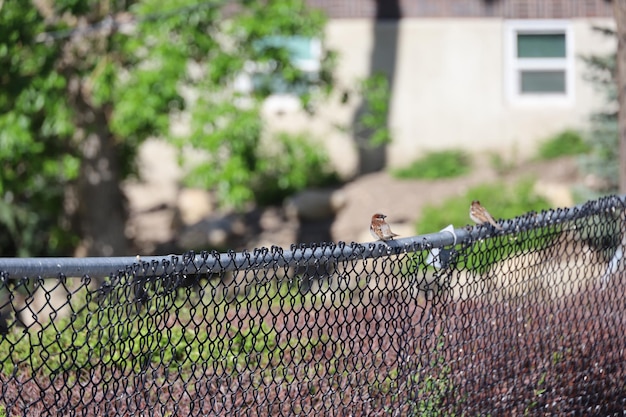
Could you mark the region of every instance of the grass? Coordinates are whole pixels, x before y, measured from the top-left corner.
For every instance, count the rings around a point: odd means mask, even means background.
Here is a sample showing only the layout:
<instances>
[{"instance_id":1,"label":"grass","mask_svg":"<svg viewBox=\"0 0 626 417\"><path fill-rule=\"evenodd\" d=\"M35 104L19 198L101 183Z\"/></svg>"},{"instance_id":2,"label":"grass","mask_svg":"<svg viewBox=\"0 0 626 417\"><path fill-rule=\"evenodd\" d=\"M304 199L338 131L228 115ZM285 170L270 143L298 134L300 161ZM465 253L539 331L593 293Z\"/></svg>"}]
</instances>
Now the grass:
<instances>
[{"instance_id":1,"label":"grass","mask_svg":"<svg viewBox=\"0 0 626 417\"><path fill-rule=\"evenodd\" d=\"M398 169L392 171L393 176L400 179L437 179L458 177L469 173L471 169L471 159L469 155L462 151L458 150L448 150L428 153L407 167Z\"/></svg>"},{"instance_id":2,"label":"grass","mask_svg":"<svg viewBox=\"0 0 626 417\"><path fill-rule=\"evenodd\" d=\"M579 133L573 130L566 130L544 141L539 147L537 155L537 159L542 160L548 160L570 155L578 155L587 153L590 149L589 145L587 144Z\"/></svg>"},{"instance_id":3,"label":"grass","mask_svg":"<svg viewBox=\"0 0 626 417\"><path fill-rule=\"evenodd\" d=\"M461 251L456 266L459 269L465 269L471 271L475 271L481 274L488 272L492 266L503 260L512 258L514 256L521 253L529 253L542 250L550 246L559 235L561 230L560 226L548 226L550 227L536 228L530 231L523 231L518 233L513 240L508 236L500 236L476 242L469 247Z\"/></svg>"},{"instance_id":4,"label":"grass","mask_svg":"<svg viewBox=\"0 0 626 417\"><path fill-rule=\"evenodd\" d=\"M222 378L242 378L253 387L276 386L295 383L309 383L307 401L315 402L330 389L346 389L338 385L344 380L350 380L352 372L365 372L368 383L381 385L376 400L386 405L394 393L399 371L395 366L385 368L389 355L381 351L357 356L356 363L350 360L359 348L352 345L353 341L363 337L381 337L378 333L367 336L361 335L362 326L349 324L356 316L357 304L344 305L344 300L336 300L330 288L303 294L297 290L296 278L274 280L261 283L253 289L244 288L245 277L239 276L237 280L243 290L233 298L216 297L217 282L204 280L200 288L183 288L167 287L155 280L143 283L147 294L142 309L137 311L134 304L134 284L124 283L106 298L94 303L85 289L73 293L71 300L73 314L26 328L18 328L7 335L0 350L0 374L29 381L30 377L63 381L68 388L86 376L106 374L115 381L122 375L139 375L146 373L166 378L170 375L180 375L177 382L212 374ZM429 378L419 383L429 392L438 387L437 382ZM322 317L324 310L340 315ZM329 320L329 325L315 324L318 320ZM359 390L360 381L347 389ZM323 298L330 295L328 302L334 307L329 307ZM88 303L85 309L76 308L84 303ZM192 384L184 389L194 390ZM358 320L368 320L366 315Z\"/></svg>"},{"instance_id":5,"label":"grass","mask_svg":"<svg viewBox=\"0 0 626 417\"><path fill-rule=\"evenodd\" d=\"M512 218L530 211L539 211L550 208L549 203L543 198L538 196L533 192L534 180L526 177L510 187L503 183L486 184L471 188L463 195L450 198L437 205L431 205L424 207L421 217L415 225L420 234L436 232L451 224L456 228L469 224L469 208L471 201L477 199L486 207L495 218ZM550 244L559 232L558 227L554 226L519 233L516 240L511 241L509 236L498 236L477 242L461 251L456 265L459 269L464 268L482 273L490 269L493 264L519 253L543 248ZM416 253L404 268L404 273L409 274L413 273L415 269L425 267L425 253ZM457 251L462 248L458 244Z\"/></svg>"},{"instance_id":6,"label":"grass","mask_svg":"<svg viewBox=\"0 0 626 417\"><path fill-rule=\"evenodd\" d=\"M469 207L472 200L479 200L495 218L511 218L529 211L539 211L550 208L549 202L533 192L534 179L527 177L510 186L501 182L480 185L469 189L462 195L447 199L440 204L425 206L416 224L417 231L421 234L436 232L451 224L458 228L470 223L469 214Z\"/></svg>"},{"instance_id":7,"label":"grass","mask_svg":"<svg viewBox=\"0 0 626 417\"><path fill-rule=\"evenodd\" d=\"M188 371L198 363L213 364L219 360L227 370L234 372L240 365L254 363L260 366L267 365L273 357L275 362L285 348L278 345L278 333L261 320L252 320L244 325L238 326L225 321L226 310L239 307L247 311L252 309L251 302L244 299L231 303L224 300L209 312L201 312L188 303L188 298L158 294L151 298L156 304L149 302L141 312L135 314L133 300L118 300L109 304L99 305L93 302L76 314L56 319L43 327L9 333L6 340L13 348L0 354L0 372L9 376L16 370L30 370L48 375L95 368L103 365L138 372L149 363L154 367L164 367L172 371ZM297 292L282 285L263 295L253 295L255 305L262 305L268 308L279 294L284 303L281 307L289 309L297 305L308 305ZM35 347L42 355L31 355ZM73 298L80 299L81 295L75 294ZM204 315L204 321L198 316ZM281 363L272 363L274 367Z\"/></svg>"},{"instance_id":8,"label":"grass","mask_svg":"<svg viewBox=\"0 0 626 417\"><path fill-rule=\"evenodd\" d=\"M454 384L451 379L451 367L447 362L443 351L445 347L445 338L439 335L437 344L431 353L432 357L427 373L418 372L409 378L407 388L416 392L417 397L410 401L410 415L433 417L450 417L454 415L448 411L442 410L446 400L455 390Z\"/></svg>"}]
</instances>

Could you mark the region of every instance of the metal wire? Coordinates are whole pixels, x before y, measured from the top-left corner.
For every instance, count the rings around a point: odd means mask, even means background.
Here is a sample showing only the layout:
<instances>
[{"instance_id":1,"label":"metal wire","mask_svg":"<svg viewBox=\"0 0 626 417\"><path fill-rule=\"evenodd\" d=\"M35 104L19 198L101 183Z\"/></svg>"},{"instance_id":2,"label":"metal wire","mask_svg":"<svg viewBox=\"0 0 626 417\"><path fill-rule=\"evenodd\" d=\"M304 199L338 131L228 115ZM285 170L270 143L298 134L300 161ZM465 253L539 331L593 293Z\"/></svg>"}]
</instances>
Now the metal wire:
<instances>
[{"instance_id":1,"label":"metal wire","mask_svg":"<svg viewBox=\"0 0 626 417\"><path fill-rule=\"evenodd\" d=\"M626 376L623 254L626 246L625 198L612 196L572 208L525 214L502 222L503 232L487 227L466 228L386 242L262 248L238 253L201 252L156 257L0 259L0 414L33 416L194 415L325 415L620 415L626 407L624 381Z\"/></svg>"}]
</instances>

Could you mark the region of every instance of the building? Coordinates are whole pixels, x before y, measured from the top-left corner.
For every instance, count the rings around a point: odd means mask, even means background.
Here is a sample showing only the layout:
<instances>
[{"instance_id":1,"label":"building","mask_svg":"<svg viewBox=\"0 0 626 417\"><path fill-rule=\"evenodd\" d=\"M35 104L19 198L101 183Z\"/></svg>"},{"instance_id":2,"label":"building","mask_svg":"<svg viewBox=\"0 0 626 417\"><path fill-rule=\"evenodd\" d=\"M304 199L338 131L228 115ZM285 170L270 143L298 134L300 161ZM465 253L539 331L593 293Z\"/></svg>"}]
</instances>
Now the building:
<instances>
[{"instance_id":1,"label":"building","mask_svg":"<svg viewBox=\"0 0 626 417\"><path fill-rule=\"evenodd\" d=\"M329 15L325 44L339 53L337 73L340 85L351 85L371 73L381 71L388 75L392 85L389 122L394 142L387 147L384 166L402 166L420 157L425 151L452 148L496 151L506 156L530 156L540 141L567 128L584 129L592 112L602 107L604 98L585 78L586 68L580 55L612 53L615 49L615 40L594 30L594 26L613 27L612 2L603 0L308 0L310 6L322 9ZM305 127L327 144L339 170L346 175L370 170L351 133L334 129L332 125L350 126L359 106L359 101L327 106L312 118L278 100L270 107L269 114L281 114L270 118L280 126L298 129Z\"/></svg>"}]
</instances>

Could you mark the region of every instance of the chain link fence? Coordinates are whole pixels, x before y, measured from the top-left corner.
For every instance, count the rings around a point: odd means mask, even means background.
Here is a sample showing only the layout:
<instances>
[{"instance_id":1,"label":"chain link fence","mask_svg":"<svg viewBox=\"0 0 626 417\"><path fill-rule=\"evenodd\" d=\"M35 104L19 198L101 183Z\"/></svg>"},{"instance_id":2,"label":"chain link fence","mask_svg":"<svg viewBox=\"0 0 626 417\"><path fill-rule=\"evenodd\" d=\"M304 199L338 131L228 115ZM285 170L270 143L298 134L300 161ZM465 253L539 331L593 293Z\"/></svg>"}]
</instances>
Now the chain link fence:
<instances>
[{"instance_id":1,"label":"chain link fence","mask_svg":"<svg viewBox=\"0 0 626 417\"><path fill-rule=\"evenodd\" d=\"M0 415L25 416L203 415L290 416L296 415L351 416L553 415L590 416L622 415L626 407L626 315L623 253L626 245L626 217L623 197L608 197L573 208L528 214L502 222L503 232L482 226L384 242L262 249L251 252L209 253L144 258L28 259L0 259Z\"/></svg>"}]
</instances>

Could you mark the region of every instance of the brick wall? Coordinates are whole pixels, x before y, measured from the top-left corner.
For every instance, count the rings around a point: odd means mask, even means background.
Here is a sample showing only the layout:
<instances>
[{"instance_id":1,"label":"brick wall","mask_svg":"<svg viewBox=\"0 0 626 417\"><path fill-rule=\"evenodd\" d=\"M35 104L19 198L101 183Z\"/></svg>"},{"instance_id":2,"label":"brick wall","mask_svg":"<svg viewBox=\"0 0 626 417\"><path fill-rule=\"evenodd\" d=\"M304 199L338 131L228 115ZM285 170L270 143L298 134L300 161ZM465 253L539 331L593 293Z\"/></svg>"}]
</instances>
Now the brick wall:
<instances>
[{"instance_id":1,"label":"brick wall","mask_svg":"<svg viewBox=\"0 0 626 417\"><path fill-rule=\"evenodd\" d=\"M553 19L583 17L612 17L613 2L609 0L306 0L310 6L322 9L332 18L363 18L396 19L400 17L490 17L514 19L537 19L548 18Z\"/></svg>"}]
</instances>

